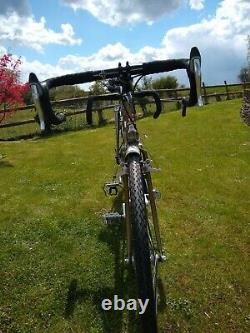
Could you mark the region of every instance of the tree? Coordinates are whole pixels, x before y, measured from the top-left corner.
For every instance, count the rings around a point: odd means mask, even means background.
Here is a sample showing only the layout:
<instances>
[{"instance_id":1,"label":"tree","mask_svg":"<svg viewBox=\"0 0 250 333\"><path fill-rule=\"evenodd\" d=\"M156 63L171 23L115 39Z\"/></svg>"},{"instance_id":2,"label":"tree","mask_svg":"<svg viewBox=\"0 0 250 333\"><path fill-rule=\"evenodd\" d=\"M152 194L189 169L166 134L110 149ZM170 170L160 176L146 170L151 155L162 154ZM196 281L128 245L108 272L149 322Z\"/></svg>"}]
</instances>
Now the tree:
<instances>
[{"instance_id":1,"label":"tree","mask_svg":"<svg viewBox=\"0 0 250 333\"><path fill-rule=\"evenodd\" d=\"M250 82L250 35L248 35L247 38L247 66L240 69L240 74L239 72L238 78L240 81L241 82Z\"/></svg>"},{"instance_id":2,"label":"tree","mask_svg":"<svg viewBox=\"0 0 250 333\"><path fill-rule=\"evenodd\" d=\"M0 59L0 107L1 111L0 116L0 123L8 116L12 115L16 107L24 105L24 96L29 89L29 83L21 84L19 80L20 76L20 72L19 68L22 62L19 57L16 61L11 54L4 54Z\"/></svg>"},{"instance_id":3,"label":"tree","mask_svg":"<svg viewBox=\"0 0 250 333\"><path fill-rule=\"evenodd\" d=\"M72 98L81 97L85 95L85 94L84 90L80 89L81 88L76 85L64 85L66 86L61 86L54 88L50 90L50 99L53 100L69 99Z\"/></svg>"},{"instance_id":4,"label":"tree","mask_svg":"<svg viewBox=\"0 0 250 333\"><path fill-rule=\"evenodd\" d=\"M107 93L107 91L102 81L97 81L91 85L89 91L91 96L92 95L101 95Z\"/></svg>"},{"instance_id":5,"label":"tree","mask_svg":"<svg viewBox=\"0 0 250 333\"><path fill-rule=\"evenodd\" d=\"M239 78L240 82L244 83L242 82L249 82L250 80L250 76L249 69L246 67L242 67L238 76L238 80Z\"/></svg>"},{"instance_id":6,"label":"tree","mask_svg":"<svg viewBox=\"0 0 250 333\"><path fill-rule=\"evenodd\" d=\"M152 77L144 76L143 79L141 86L142 87L137 90L148 90L152 89Z\"/></svg>"},{"instance_id":7,"label":"tree","mask_svg":"<svg viewBox=\"0 0 250 333\"><path fill-rule=\"evenodd\" d=\"M178 86L178 81L176 77L169 75L167 76L163 76L157 79L153 80L152 85L153 89L176 89Z\"/></svg>"}]
</instances>

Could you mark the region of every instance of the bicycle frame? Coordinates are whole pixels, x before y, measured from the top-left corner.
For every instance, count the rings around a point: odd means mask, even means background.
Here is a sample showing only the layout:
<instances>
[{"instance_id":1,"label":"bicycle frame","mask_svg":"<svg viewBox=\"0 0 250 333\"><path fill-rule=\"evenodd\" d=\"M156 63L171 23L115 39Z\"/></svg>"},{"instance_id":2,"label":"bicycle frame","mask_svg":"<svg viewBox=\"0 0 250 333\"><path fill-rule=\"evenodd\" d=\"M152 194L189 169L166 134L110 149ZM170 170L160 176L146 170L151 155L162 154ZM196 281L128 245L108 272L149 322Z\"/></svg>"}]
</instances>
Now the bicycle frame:
<instances>
[{"instance_id":1,"label":"bicycle frame","mask_svg":"<svg viewBox=\"0 0 250 333\"><path fill-rule=\"evenodd\" d=\"M135 126L136 117L135 105L134 104L132 92L127 92L121 95L121 104L115 107L115 129L116 141L115 156L117 164L122 168L122 171L118 172L116 178L122 174L122 178L124 187L125 201L125 210L124 212L126 225L128 262L132 263L132 236L131 223L129 213L129 197L128 174L126 167L126 159L129 154L139 154L142 159L142 166L143 174L147 183L147 192L151 209L153 226L155 234L157 247L158 256L157 260L163 258L162 251L162 245L160 236L160 232L158 216L155 201L154 189L153 188L151 176L151 167L147 152L143 147L142 143L140 143L138 131L135 127L138 137L138 141L131 144L128 139L127 134L127 129L131 119L134 126ZM124 140L120 146L120 139Z\"/></svg>"},{"instance_id":2,"label":"bicycle frame","mask_svg":"<svg viewBox=\"0 0 250 333\"><path fill-rule=\"evenodd\" d=\"M120 104L115 109L115 159L120 168L119 172L115 175L115 180L105 184L105 193L117 195L119 186L123 185L124 195L123 214L112 212L105 214L104 218L107 223L125 220L126 226L128 262L133 264L136 273L138 294L141 299L149 301L149 306L141 317L142 328L145 333L157 333L157 263L165 260L167 258L163 255L157 211L155 201L158 195L152 184L151 174L155 169L151 167L151 162L147 152L142 145L136 125L136 111L133 97L153 97L156 108L153 118L158 118L162 109L161 99L155 91L148 91L134 92L136 85L143 76L153 74L172 71L178 69L185 69L190 83L190 90L189 97L182 97L182 116L186 116L186 107L197 105L202 106L201 91L201 57L197 47L192 47L189 58L178 59L160 60L130 66L128 61L124 67L119 63L117 68L69 74L53 78L40 82L34 73L30 73L29 81L32 87L33 98L37 109L42 132L50 132L50 126L61 123L66 118L61 114L54 114L49 98L49 89L59 86L92 82L99 80L108 80L107 88L112 94L111 99L119 100ZM86 109L86 121L88 126L92 126L92 105L94 100L101 100L110 99L110 96L89 96ZM134 87L132 83L134 77L139 77ZM150 228L151 224L154 230L153 235ZM146 207L150 203L150 210Z\"/></svg>"}]
</instances>

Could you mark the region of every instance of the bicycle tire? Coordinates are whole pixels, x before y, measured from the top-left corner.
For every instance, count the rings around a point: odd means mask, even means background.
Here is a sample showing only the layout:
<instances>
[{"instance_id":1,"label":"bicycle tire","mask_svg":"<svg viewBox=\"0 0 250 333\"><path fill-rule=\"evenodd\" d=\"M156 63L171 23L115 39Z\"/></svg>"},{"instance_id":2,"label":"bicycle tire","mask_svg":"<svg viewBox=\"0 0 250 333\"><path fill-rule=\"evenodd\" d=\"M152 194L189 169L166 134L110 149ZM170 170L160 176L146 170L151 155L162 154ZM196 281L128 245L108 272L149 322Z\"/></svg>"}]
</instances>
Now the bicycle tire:
<instances>
[{"instance_id":1,"label":"bicycle tire","mask_svg":"<svg viewBox=\"0 0 250 333\"><path fill-rule=\"evenodd\" d=\"M143 333L158 333L155 299L155 295L153 283L151 266L149 242L147 214L143 186L143 177L140 165L140 156L136 155L132 155L128 157L129 177L130 208L131 215L131 219L133 238L133 248L134 262L137 284L138 296L142 301L145 304L146 299L149 299L148 305L144 314L140 314L140 319Z\"/></svg>"}]
</instances>

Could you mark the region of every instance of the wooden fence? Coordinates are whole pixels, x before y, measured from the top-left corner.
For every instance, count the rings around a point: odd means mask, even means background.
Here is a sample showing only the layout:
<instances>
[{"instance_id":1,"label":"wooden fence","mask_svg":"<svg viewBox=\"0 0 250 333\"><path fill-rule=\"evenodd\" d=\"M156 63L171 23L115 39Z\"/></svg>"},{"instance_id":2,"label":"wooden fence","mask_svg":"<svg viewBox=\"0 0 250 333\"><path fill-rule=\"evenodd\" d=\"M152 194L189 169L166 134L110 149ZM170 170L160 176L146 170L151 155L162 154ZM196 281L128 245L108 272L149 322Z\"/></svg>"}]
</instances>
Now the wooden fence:
<instances>
[{"instance_id":1,"label":"wooden fence","mask_svg":"<svg viewBox=\"0 0 250 333\"><path fill-rule=\"evenodd\" d=\"M243 96L243 92L245 88L249 85L249 83L241 84L228 84L225 80L223 85L205 86L203 81L202 88L202 95L204 104L208 104L211 99L218 101L225 99L229 100L229 99ZM52 101L51 103L54 108L67 108L68 110L64 112L66 117L80 115L78 114L83 114L86 112L86 108L82 108L76 111L76 104L84 105L88 100L88 96L84 96L86 97L82 97ZM181 100L183 96L188 95L189 91L189 88L180 88L176 89L163 89L155 90L160 96L162 103L171 103L175 102L177 109L181 107ZM27 112L27 119L17 120L16 122L12 117L10 120L6 117L7 121L0 123L0 140L1 138L1 129L20 126L37 123L36 117L29 118ZM116 104L98 104L94 111L96 111L98 116L98 121L100 125L104 123L103 111L113 108ZM5 115L9 113L24 111L32 111L36 112L34 104L26 106L16 108L13 110L0 110L0 118ZM110 97L110 103L112 100L112 96L115 94L104 94ZM144 104L149 104L152 102L148 99Z\"/></svg>"}]
</instances>

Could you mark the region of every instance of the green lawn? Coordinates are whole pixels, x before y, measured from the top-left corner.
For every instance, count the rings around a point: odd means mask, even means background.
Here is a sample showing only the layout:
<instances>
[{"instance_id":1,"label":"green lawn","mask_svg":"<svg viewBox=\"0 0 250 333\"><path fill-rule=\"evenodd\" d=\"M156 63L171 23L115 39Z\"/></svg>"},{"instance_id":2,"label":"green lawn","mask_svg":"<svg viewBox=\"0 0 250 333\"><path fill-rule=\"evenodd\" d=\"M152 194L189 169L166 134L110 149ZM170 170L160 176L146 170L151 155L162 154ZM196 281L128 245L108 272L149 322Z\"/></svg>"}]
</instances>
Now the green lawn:
<instances>
[{"instance_id":1,"label":"green lawn","mask_svg":"<svg viewBox=\"0 0 250 333\"><path fill-rule=\"evenodd\" d=\"M33 137L40 134L40 129L38 123L34 121L34 123L4 128L0 128L0 140L4 140L9 139ZM84 128L86 124L86 118L85 114L78 114L76 115L68 116L65 122L63 122L60 126L56 126L57 129L62 131L69 130L75 130ZM3 120L1 124L6 124L10 123L17 122L29 119L34 119L36 113L34 108L30 110L24 110L15 112L11 114L11 116L7 117ZM208 86L206 89L207 94L225 93L225 86L220 87L216 86L212 88ZM163 111L166 112L176 110L176 102L169 102L163 104ZM63 112L72 111L72 106L63 105L53 108L55 112ZM74 111L78 111L86 108L86 101L84 102L76 103L73 105ZM107 108L103 113L105 118L109 120L113 118L113 110ZM229 93L230 92L242 91L242 86L232 85L234 86L228 86ZM179 97L188 96L189 94L189 88L188 88L177 93ZM175 97L175 94L171 93L160 93L160 97L163 98ZM208 98L208 102L211 103L217 102L216 96L211 96ZM149 104L147 106L148 111L154 112L156 106ZM96 113L94 111L94 120L95 124L98 124L98 118ZM241 96L231 95L231 98L238 98ZM221 96L222 101L226 100L226 96ZM94 108L99 104L94 103ZM106 101L106 105L110 105L110 103ZM141 112L141 108L138 106L139 112ZM202 95L204 92L202 88ZM113 101L111 104L115 103Z\"/></svg>"},{"instance_id":2,"label":"green lawn","mask_svg":"<svg viewBox=\"0 0 250 333\"><path fill-rule=\"evenodd\" d=\"M113 156L114 129L112 125L97 129L68 132L41 139L0 143L0 170L1 174L0 255L0 333L70 332L85 333L138 333L136 316L131 312L104 312L101 308L101 300L117 294L126 298L131 297L134 291L130 273L123 263L123 230L118 227L107 227L102 221L101 215L115 204L112 198L105 197L102 191L103 182L112 178L115 171ZM239 118L240 99L189 110L187 118L181 118L179 112L164 114L158 119L146 118L137 122L145 145L152 154L154 165L162 169L161 174L153 174L156 187L162 192L162 198L158 203L163 242L169 258L160 268L161 284L161 300L159 316L160 332L203 332L249 332L249 245L250 141L249 129Z\"/></svg>"}]
</instances>

